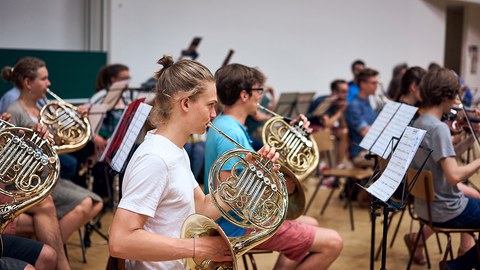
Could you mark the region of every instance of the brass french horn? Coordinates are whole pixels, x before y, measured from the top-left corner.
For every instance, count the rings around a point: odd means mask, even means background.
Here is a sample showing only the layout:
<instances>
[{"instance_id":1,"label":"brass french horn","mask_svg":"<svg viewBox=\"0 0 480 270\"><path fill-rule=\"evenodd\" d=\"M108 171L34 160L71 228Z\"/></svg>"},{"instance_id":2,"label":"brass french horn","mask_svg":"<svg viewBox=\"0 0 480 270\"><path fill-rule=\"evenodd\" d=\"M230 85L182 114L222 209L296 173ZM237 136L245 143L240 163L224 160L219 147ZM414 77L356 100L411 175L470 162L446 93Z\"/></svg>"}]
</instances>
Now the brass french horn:
<instances>
[{"instance_id":1,"label":"brass french horn","mask_svg":"<svg viewBox=\"0 0 480 270\"><path fill-rule=\"evenodd\" d=\"M54 140L58 153L68 153L76 151L84 147L90 138L91 136L91 127L87 116L82 116L75 106L63 100L49 89L46 91L57 100L55 101L50 101L45 105L42 108L40 112L40 118L39 122L47 127L50 133L53 134Z\"/></svg>"},{"instance_id":2,"label":"brass french horn","mask_svg":"<svg viewBox=\"0 0 480 270\"><path fill-rule=\"evenodd\" d=\"M239 227L246 229L245 235L234 237L227 237L218 225L210 218L197 214L193 214L183 223L181 237L185 238L200 237L207 235L221 235L229 244L233 260L232 262L212 262L208 260L199 261L194 258L187 258L185 263L186 269L237 269L237 258L264 241L268 240L277 230L285 219L288 201L286 185L282 173L273 171L272 168L274 164L257 153L243 148L242 146L211 124L208 125L239 147L226 152L218 158L210 169L209 180L209 189L213 203L225 219ZM225 178L220 175L227 164L233 164L230 170L230 175ZM246 154L252 154L252 160L247 161Z\"/></svg>"},{"instance_id":3,"label":"brass french horn","mask_svg":"<svg viewBox=\"0 0 480 270\"><path fill-rule=\"evenodd\" d=\"M319 160L319 155L318 148L315 142L303 127L303 123L301 121L292 126L287 122L286 122L284 117L258 104L259 108L266 111L274 116L264 124L262 132L262 139L263 143L275 147L280 154L279 163L289 167L297 177L299 181L302 181L310 176L317 168Z\"/></svg>"},{"instance_id":4,"label":"brass french horn","mask_svg":"<svg viewBox=\"0 0 480 270\"><path fill-rule=\"evenodd\" d=\"M50 194L57 182L59 174L60 165L57 153L48 140L44 140L38 136L35 132L28 128L16 127L0 119L0 193L8 198L8 202L0 203L0 232L3 232L9 221L13 221L18 215L42 200Z\"/></svg>"},{"instance_id":5,"label":"brass french horn","mask_svg":"<svg viewBox=\"0 0 480 270\"><path fill-rule=\"evenodd\" d=\"M282 164L282 169L285 170L284 174L287 175L287 184L293 191L289 191L289 205L287 215L287 219L295 219L302 214L306 204L305 197L305 193L301 182L310 176L315 171L318 166L319 158L319 151L316 143L302 126L304 124L300 122L292 126L286 121L284 117L258 104L259 108L275 116L265 123L262 130L262 139L263 143L275 147L280 155L278 163Z\"/></svg>"}]
</instances>

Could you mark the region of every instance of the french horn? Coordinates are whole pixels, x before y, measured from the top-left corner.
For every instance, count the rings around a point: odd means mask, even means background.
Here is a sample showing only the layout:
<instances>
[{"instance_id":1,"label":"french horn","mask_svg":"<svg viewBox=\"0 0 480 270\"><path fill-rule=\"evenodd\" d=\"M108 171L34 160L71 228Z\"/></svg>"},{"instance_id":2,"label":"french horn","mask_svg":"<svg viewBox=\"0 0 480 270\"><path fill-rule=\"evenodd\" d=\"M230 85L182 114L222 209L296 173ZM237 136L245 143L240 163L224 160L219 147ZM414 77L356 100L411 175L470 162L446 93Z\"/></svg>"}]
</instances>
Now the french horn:
<instances>
[{"instance_id":1,"label":"french horn","mask_svg":"<svg viewBox=\"0 0 480 270\"><path fill-rule=\"evenodd\" d=\"M209 178L209 189L213 203L225 219L239 227L246 229L246 233L242 236L228 237L212 219L198 214L193 214L183 222L181 237L186 238L220 235L228 242L233 260L232 262L213 262L201 259L187 258L185 264L186 269L237 269L237 262L238 258L256 246L269 239L277 230L285 219L286 215L288 200L285 180L282 173L272 170L274 163L255 152L246 149L210 123L209 127L215 130L237 146L238 148L230 150L218 157L210 169ZM224 167L228 166L232 164L228 178L220 175ZM252 158L247 161L246 156L250 154Z\"/></svg>"},{"instance_id":2,"label":"french horn","mask_svg":"<svg viewBox=\"0 0 480 270\"><path fill-rule=\"evenodd\" d=\"M57 153L48 140L44 140L29 128L15 127L0 119L0 193L7 199L6 202L0 203L0 232L3 232L9 222L14 220L18 215L42 200L50 194L57 182L59 174L60 165Z\"/></svg>"},{"instance_id":3,"label":"french horn","mask_svg":"<svg viewBox=\"0 0 480 270\"><path fill-rule=\"evenodd\" d=\"M50 101L45 105L42 108L40 112L40 118L39 122L47 127L50 133L53 134L54 140L58 153L68 153L76 151L84 147L91 137L91 127L87 116L82 116L75 106L63 100L49 89L46 91L57 100L55 101Z\"/></svg>"},{"instance_id":4,"label":"french horn","mask_svg":"<svg viewBox=\"0 0 480 270\"><path fill-rule=\"evenodd\" d=\"M288 123L284 117L258 104L259 108L266 111L274 116L265 123L262 130L262 139L263 143L275 147L280 154L279 163L289 167L297 177L299 181L302 181L310 176L315 171L318 166L319 158L318 148L315 142L303 127L303 122L298 122L293 126Z\"/></svg>"},{"instance_id":5,"label":"french horn","mask_svg":"<svg viewBox=\"0 0 480 270\"><path fill-rule=\"evenodd\" d=\"M289 176L287 179L288 186L294 186L294 192L289 192L289 204L288 219L294 219L298 217L302 214L305 207L305 193L301 182L310 176L315 171L318 166L319 160L319 153L317 145L315 141L303 127L303 123L299 122L292 126L286 121L284 117L258 104L259 108L275 116L265 123L262 129L262 139L263 143L275 147L280 156L278 163L282 164L282 169L287 170L285 174Z\"/></svg>"}]
</instances>

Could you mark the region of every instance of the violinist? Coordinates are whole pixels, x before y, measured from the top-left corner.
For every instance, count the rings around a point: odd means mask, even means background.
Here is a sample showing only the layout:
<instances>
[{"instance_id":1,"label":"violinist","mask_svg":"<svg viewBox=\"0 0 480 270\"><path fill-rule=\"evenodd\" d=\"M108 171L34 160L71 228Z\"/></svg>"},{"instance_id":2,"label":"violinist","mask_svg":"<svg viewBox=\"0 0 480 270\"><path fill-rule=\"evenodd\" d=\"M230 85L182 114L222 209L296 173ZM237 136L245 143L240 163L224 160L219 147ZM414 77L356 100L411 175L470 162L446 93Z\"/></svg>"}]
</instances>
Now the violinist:
<instances>
[{"instance_id":1,"label":"violinist","mask_svg":"<svg viewBox=\"0 0 480 270\"><path fill-rule=\"evenodd\" d=\"M435 198L431 203L433 221L435 226L454 228L478 228L480 224L480 201L478 193L471 195L462 181L471 176L480 168L480 158L464 166L458 166L456 159L456 155L449 130L446 124L440 121L442 114L449 112L460 89L460 83L451 70L442 68L430 71L422 77L419 87L423 113L414 121L413 126L427 131L421 146L434 150L432 154L428 159L425 168L433 173ZM459 251L459 255L463 254L473 246L470 236L462 235ZM426 202L418 199L415 202L415 211L422 218L427 219ZM412 164L417 167L422 163L425 157L420 154L415 157ZM411 247L413 236L411 234L404 237L405 242ZM417 263L422 262L423 254L417 253L413 255ZM432 234L431 230L427 228L422 232L426 238ZM454 267L453 262L450 268L446 268L443 264L441 269L468 269ZM402 82L402 88L407 83L405 78Z\"/></svg>"}]
</instances>

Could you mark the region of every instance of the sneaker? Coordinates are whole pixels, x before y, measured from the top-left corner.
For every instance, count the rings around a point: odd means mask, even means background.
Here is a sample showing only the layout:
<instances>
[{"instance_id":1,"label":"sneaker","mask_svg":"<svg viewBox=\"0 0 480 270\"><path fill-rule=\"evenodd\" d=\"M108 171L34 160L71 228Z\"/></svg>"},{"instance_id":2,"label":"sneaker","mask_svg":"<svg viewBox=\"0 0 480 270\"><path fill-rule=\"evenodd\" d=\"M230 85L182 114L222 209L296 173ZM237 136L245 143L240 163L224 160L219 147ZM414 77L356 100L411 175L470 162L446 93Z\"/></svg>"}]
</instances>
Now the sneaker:
<instances>
[{"instance_id":1,"label":"sneaker","mask_svg":"<svg viewBox=\"0 0 480 270\"><path fill-rule=\"evenodd\" d=\"M321 187L323 189L331 188L334 187L335 181L335 177L331 176L330 177L324 178L322 182Z\"/></svg>"}]
</instances>

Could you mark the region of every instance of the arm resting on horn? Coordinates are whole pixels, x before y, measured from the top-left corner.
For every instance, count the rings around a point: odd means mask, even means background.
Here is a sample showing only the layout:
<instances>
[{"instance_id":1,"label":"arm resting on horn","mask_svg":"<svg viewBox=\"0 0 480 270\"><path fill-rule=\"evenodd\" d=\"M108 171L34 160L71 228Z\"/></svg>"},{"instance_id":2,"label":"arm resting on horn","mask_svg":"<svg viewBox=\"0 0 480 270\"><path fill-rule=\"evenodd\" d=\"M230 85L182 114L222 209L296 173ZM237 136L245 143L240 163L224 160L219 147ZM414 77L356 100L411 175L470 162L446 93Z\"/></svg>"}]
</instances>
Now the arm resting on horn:
<instances>
[{"instance_id":1,"label":"arm resting on horn","mask_svg":"<svg viewBox=\"0 0 480 270\"><path fill-rule=\"evenodd\" d=\"M222 237L208 237L196 238L194 243L192 239L169 238L161 235L146 231L144 225L148 217L122 208L118 208L115 214L109 233L109 251L112 257L134 260L145 261L167 261L193 257L194 248L193 244L195 244L195 257L202 258L208 258L214 261L231 261L231 257L223 255L229 253L229 249Z\"/></svg>"}]
</instances>

